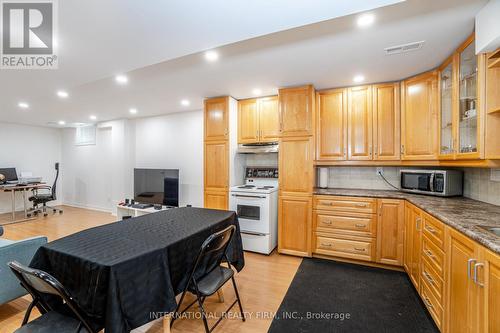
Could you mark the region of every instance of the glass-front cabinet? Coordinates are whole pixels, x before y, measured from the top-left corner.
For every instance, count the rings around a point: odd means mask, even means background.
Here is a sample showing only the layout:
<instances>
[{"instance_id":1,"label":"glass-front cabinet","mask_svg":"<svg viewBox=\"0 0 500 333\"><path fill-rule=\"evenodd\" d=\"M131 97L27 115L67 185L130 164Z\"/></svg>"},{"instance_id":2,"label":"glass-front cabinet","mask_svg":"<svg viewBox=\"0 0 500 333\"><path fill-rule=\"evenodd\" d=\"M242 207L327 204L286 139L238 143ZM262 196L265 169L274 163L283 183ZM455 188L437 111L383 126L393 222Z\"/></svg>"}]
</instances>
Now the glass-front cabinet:
<instances>
[{"instance_id":1,"label":"glass-front cabinet","mask_svg":"<svg viewBox=\"0 0 500 333\"><path fill-rule=\"evenodd\" d=\"M439 121L440 127L440 154L441 158L452 158L455 152L454 145L454 125L453 121L454 107L454 92L453 94L454 83L453 56L446 62L445 62L441 68L439 78L440 100L440 117Z\"/></svg>"},{"instance_id":2,"label":"glass-front cabinet","mask_svg":"<svg viewBox=\"0 0 500 333\"><path fill-rule=\"evenodd\" d=\"M458 154L465 154L478 153L478 91L477 87L478 77L478 64L477 57L475 53L475 44L472 40L459 54L459 100L458 129Z\"/></svg>"},{"instance_id":3,"label":"glass-front cabinet","mask_svg":"<svg viewBox=\"0 0 500 333\"><path fill-rule=\"evenodd\" d=\"M474 39L472 35L466 42L462 44L452 56L439 68L439 89L440 103L439 126L440 130L439 139L439 153L440 159L476 159L481 157L480 151L481 143L479 139L481 130L480 125L481 111L478 93L478 84L481 74L481 56L476 56Z\"/></svg>"}]
</instances>

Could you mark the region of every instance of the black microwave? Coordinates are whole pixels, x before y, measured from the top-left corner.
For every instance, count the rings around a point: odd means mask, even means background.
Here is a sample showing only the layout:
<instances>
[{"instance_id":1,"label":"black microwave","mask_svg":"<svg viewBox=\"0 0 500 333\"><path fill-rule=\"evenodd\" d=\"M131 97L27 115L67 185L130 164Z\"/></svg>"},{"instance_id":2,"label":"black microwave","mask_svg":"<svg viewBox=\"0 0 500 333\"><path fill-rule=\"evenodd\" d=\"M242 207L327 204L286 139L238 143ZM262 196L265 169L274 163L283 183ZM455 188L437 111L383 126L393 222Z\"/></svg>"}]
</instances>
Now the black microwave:
<instances>
[{"instance_id":1,"label":"black microwave","mask_svg":"<svg viewBox=\"0 0 500 333\"><path fill-rule=\"evenodd\" d=\"M461 196L463 192L463 172L456 170L403 170L400 171L401 181L401 189L406 192L425 194L439 196Z\"/></svg>"}]
</instances>

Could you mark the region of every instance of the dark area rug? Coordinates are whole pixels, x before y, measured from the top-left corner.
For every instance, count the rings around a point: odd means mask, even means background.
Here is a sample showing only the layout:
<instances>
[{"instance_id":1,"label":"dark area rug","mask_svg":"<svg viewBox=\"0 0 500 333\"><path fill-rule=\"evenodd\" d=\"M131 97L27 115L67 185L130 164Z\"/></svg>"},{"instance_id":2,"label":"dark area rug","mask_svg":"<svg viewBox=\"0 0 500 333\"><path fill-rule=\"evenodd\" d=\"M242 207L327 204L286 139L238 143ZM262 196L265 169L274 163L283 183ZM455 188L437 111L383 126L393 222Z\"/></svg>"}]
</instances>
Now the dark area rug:
<instances>
[{"instance_id":1,"label":"dark area rug","mask_svg":"<svg viewBox=\"0 0 500 333\"><path fill-rule=\"evenodd\" d=\"M299 268L273 321L269 330L270 333L315 332L406 332L439 332L416 291L405 273L319 259L304 259Z\"/></svg>"}]
</instances>

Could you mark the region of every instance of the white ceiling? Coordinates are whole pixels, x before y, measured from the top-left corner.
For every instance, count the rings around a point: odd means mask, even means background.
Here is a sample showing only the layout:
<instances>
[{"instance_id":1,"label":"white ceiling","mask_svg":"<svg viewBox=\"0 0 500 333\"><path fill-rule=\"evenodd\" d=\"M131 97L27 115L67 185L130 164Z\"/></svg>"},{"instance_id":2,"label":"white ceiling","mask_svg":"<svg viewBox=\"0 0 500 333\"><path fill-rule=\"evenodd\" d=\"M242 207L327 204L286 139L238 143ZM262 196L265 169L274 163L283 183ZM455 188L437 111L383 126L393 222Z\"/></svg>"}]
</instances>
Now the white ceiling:
<instances>
[{"instance_id":1,"label":"white ceiling","mask_svg":"<svg viewBox=\"0 0 500 333\"><path fill-rule=\"evenodd\" d=\"M88 122L90 114L97 115L99 121L129 117L128 108L138 108L137 117L162 114L202 108L203 97L231 95L237 98L251 97L253 88L261 88L264 95L275 94L280 87L313 82L317 89L351 85L353 76L361 72L370 83L396 80L436 67L473 31L474 17L487 0L412 0L380 8L395 1L261 0L249 2L245 0L232 1L230 9L227 1L151 1L95 0L89 1L59 0L60 37L59 70L0 71L0 120L27 124L44 125L51 121ZM383 51L385 47L421 40L427 41L422 49L412 53L386 56ZM376 16L375 25L361 30L356 25L356 15L346 15L370 9ZM201 51L216 47L220 57L216 63L206 63ZM113 78L116 73L126 73L129 78L128 85L118 87ZM55 96L56 89L66 89L71 96L63 101ZM21 111L16 105L20 100L27 101L31 109ZM179 105L183 97L191 101L189 108Z\"/></svg>"}]
</instances>

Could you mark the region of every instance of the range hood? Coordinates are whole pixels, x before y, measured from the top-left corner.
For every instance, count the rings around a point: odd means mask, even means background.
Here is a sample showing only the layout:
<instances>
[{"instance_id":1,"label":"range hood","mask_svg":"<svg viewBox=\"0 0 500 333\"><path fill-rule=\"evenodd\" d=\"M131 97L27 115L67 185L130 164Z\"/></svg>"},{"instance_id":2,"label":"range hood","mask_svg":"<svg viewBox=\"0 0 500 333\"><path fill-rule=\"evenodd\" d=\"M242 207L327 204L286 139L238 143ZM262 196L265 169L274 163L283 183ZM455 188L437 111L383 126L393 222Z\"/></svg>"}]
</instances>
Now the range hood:
<instances>
[{"instance_id":1,"label":"range hood","mask_svg":"<svg viewBox=\"0 0 500 333\"><path fill-rule=\"evenodd\" d=\"M272 153L278 153L279 149L279 145L278 142L271 142L269 143L261 143L243 144L239 144L238 146L237 153L248 154Z\"/></svg>"}]
</instances>

